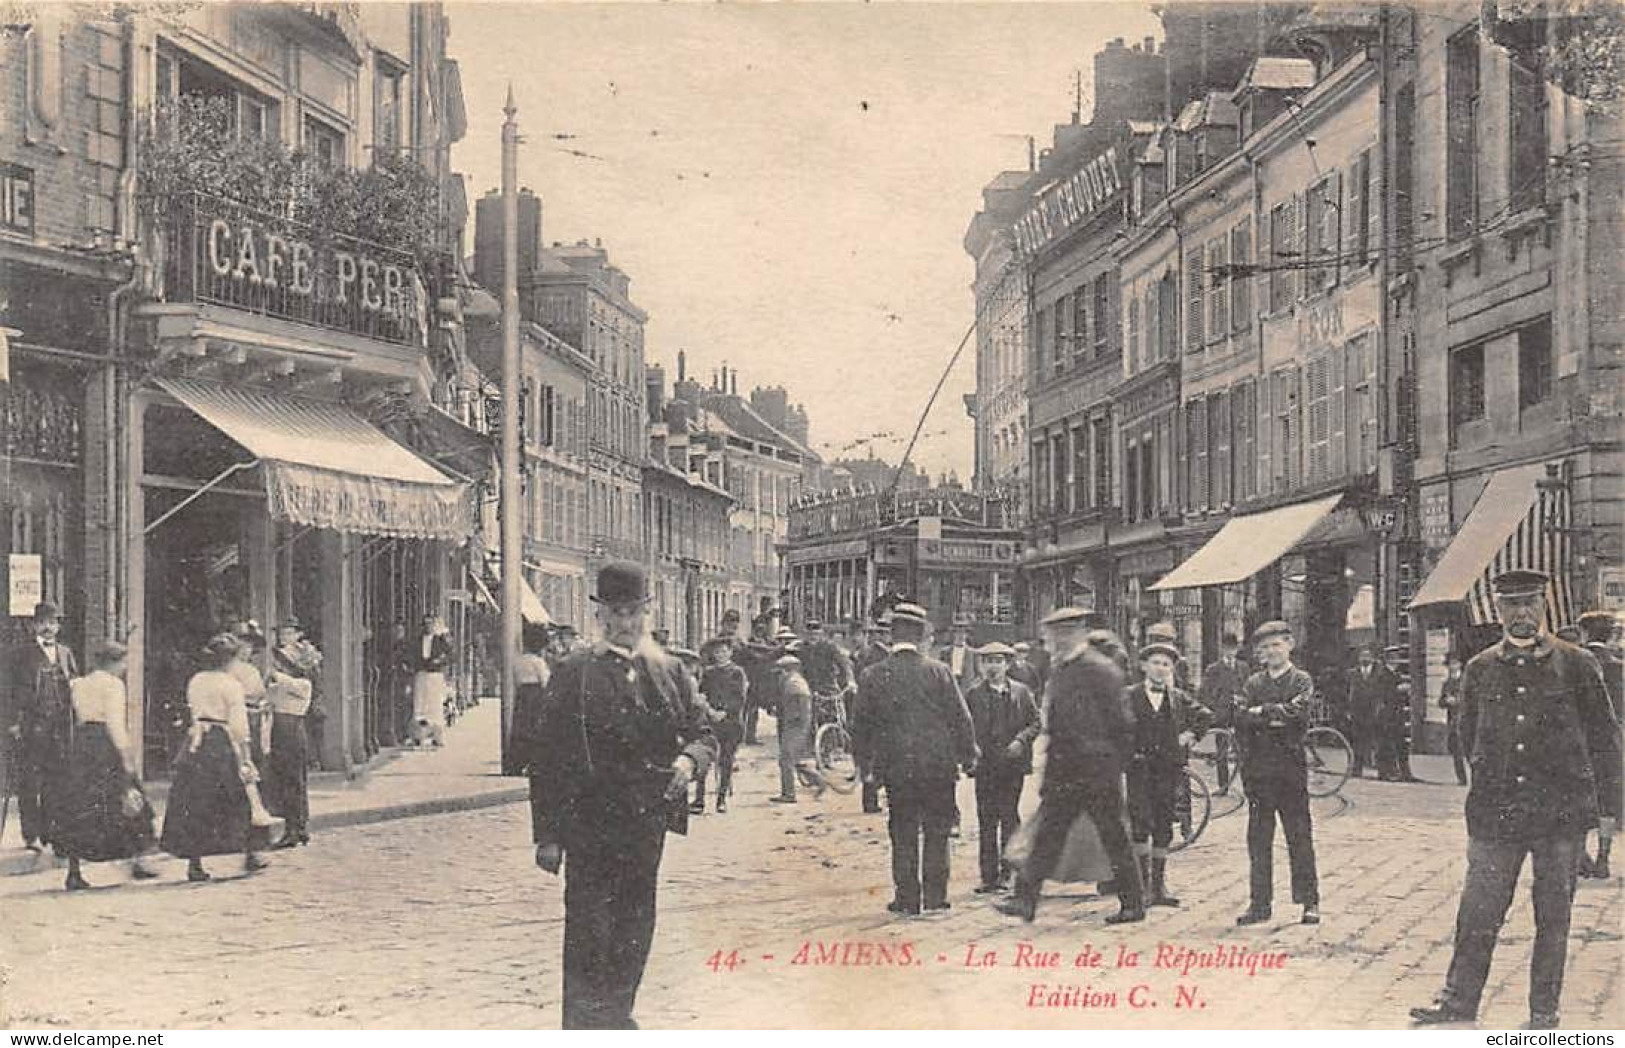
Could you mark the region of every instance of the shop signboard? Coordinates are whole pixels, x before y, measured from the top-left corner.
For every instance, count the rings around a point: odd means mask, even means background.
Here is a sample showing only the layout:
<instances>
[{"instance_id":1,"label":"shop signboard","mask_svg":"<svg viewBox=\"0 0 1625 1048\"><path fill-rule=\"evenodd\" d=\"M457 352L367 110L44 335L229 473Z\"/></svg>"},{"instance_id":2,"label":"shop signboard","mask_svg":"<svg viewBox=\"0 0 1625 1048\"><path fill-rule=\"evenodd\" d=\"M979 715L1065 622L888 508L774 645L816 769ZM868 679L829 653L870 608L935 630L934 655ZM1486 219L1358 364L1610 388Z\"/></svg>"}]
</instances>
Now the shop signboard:
<instances>
[{"instance_id":1,"label":"shop signboard","mask_svg":"<svg viewBox=\"0 0 1625 1048\"><path fill-rule=\"evenodd\" d=\"M35 231L35 211L34 174L31 169L13 163L0 163L0 228L7 232L32 237Z\"/></svg>"},{"instance_id":2,"label":"shop signboard","mask_svg":"<svg viewBox=\"0 0 1625 1048\"><path fill-rule=\"evenodd\" d=\"M1447 484L1441 484L1425 489L1421 494L1420 517L1420 533L1423 544L1426 548L1440 550L1447 548L1450 542L1452 531L1451 525L1449 488Z\"/></svg>"},{"instance_id":3,"label":"shop signboard","mask_svg":"<svg viewBox=\"0 0 1625 1048\"><path fill-rule=\"evenodd\" d=\"M8 559L8 571L9 615L13 617L24 617L32 615L37 604L44 600L43 571L43 557L38 554L9 554Z\"/></svg>"},{"instance_id":4,"label":"shop signboard","mask_svg":"<svg viewBox=\"0 0 1625 1048\"><path fill-rule=\"evenodd\" d=\"M1426 631L1425 642L1425 679L1426 698L1424 720L1444 724L1448 715L1438 704L1447 672L1447 661L1450 643L1450 630L1446 628L1433 628Z\"/></svg>"}]
</instances>

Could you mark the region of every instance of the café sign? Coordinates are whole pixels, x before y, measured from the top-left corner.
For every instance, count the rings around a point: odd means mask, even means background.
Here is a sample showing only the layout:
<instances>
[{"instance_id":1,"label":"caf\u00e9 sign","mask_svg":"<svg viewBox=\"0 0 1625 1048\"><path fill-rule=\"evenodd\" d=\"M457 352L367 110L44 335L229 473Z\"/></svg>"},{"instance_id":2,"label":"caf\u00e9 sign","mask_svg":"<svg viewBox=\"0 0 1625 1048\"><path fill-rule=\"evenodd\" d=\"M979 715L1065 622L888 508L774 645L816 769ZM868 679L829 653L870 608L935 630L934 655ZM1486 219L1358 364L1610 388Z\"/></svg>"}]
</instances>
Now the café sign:
<instances>
[{"instance_id":1,"label":"caf\u00e9 sign","mask_svg":"<svg viewBox=\"0 0 1625 1048\"><path fill-rule=\"evenodd\" d=\"M340 306L354 300L364 310L395 315L405 311L409 277L415 271L356 252L334 249L319 249L305 240L264 231L251 222L233 222L217 217L209 222L207 238L208 263L215 276L270 289L284 288L293 295L314 296L320 289Z\"/></svg>"},{"instance_id":2,"label":"caf\u00e9 sign","mask_svg":"<svg viewBox=\"0 0 1625 1048\"><path fill-rule=\"evenodd\" d=\"M1040 195L1037 202L1013 227L1018 248L1023 255L1032 256L1054 240L1066 234L1117 196L1122 189L1115 148L1109 148L1069 177L1046 188Z\"/></svg>"}]
</instances>

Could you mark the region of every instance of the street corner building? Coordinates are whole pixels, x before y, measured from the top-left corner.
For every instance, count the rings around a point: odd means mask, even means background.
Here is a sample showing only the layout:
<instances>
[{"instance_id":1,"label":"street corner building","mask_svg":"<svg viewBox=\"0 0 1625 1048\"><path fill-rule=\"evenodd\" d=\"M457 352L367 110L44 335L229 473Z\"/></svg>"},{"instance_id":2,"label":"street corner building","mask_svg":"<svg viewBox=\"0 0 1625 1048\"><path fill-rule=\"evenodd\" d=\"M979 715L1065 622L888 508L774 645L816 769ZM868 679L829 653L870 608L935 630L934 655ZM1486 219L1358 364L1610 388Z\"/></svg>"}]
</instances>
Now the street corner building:
<instances>
[{"instance_id":1,"label":"street corner building","mask_svg":"<svg viewBox=\"0 0 1625 1048\"><path fill-rule=\"evenodd\" d=\"M268 628L296 618L323 654L316 691L320 763L347 770L398 739L399 678L389 647L428 613L446 617L459 644L451 676L461 690L474 688L471 643L480 615L468 579L479 563L476 504L489 479L492 456L465 342L458 255L467 209L448 149L465 132L458 65L446 55L447 22L438 3L407 6L111 7L102 18L47 4L1 37L5 227L0 232L0 396L6 425L0 488L12 633L24 597L62 605L67 640L82 651L110 638L129 643L129 727L149 776L169 768L186 684L204 640L230 622L253 618ZM347 186L379 202L371 211L340 204Z\"/></svg>"}]
</instances>

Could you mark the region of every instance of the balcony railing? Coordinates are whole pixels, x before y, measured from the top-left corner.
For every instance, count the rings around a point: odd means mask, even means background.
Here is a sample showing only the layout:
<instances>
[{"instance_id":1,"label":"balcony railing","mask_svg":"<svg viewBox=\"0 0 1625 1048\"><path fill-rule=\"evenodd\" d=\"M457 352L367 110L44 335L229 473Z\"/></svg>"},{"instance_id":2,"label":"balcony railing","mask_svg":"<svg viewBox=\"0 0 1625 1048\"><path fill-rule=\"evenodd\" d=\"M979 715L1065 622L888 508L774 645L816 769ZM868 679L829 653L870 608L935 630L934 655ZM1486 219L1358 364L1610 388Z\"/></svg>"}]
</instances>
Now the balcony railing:
<instances>
[{"instance_id":1,"label":"balcony railing","mask_svg":"<svg viewBox=\"0 0 1625 1048\"><path fill-rule=\"evenodd\" d=\"M430 296L413 254L347 236L324 232L220 197L196 194L178 198L164 218L165 297L168 301L209 303L398 344L424 346Z\"/></svg>"}]
</instances>

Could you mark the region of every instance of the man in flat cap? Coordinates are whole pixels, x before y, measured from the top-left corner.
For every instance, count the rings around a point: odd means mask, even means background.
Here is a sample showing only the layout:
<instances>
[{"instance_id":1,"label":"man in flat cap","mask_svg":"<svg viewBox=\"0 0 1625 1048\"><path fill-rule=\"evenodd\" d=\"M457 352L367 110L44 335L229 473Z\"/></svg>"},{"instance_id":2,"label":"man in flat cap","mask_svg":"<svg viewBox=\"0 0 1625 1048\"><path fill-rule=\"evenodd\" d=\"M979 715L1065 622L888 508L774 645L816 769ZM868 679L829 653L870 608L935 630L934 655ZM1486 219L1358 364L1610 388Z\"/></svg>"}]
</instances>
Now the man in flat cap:
<instances>
[{"instance_id":1,"label":"man in flat cap","mask_svg":"<svg viewBox=\"0 0 1625 1048\"><path fill-rule=\"evenodd\" d=\"M1598 663L1592 654L1549 635L1544 628L1547 575L1533 570L1503 572L1491 582L1504 637L1469 661L1463 675L1460 732L1474 768L1465 808L1468 837L1468 866L1457 916L1453 954L1443 990L1433 1005L1411 1009L1412 1020L1426 1024L1475 1021L1497 939L1527 855L1532 861L1535 934L1530 973L1529 1028L1557 1027L1577 856L1583 836L1593 827L1611 837L1620 813L1621 761L1619 729Z\"/></svg>"},{"instance_id":2,"label":"man in flat cap","mask_svg":"<svg viewBox=\"0 0 1625 1048\"><path fill-rule=\"evenodd\" d=\"M632 1013L655 928L657 878L666 831L686 832L688 783L715 759L717 745L704 703L691 690L677 661L654 645L646 630L648 593L644 569L634 562L609 562L598 573L593 601L603 640L564 659L550 682L547 701L538 719L534 752L542 754L529 768L536 863L552 874L564 867L563 1027L635 1029Z\"/></svg>"},{"instance_id":3,"label":"man in flat cap","mask_svg":"<svg viewBox=\"0 0 1625 1048\"><path fill-rule=\"evenodd\" d=\"M10 776L16 787L24 846L36 854L53 841L52 829L67 785L70 733L72 717L68 683L79 674L72 650L58 640L62 616L54 603L41 602L33 609L31 638L8 649L0 681L0 709L4 714L4 743L11 751Z\"/></svg>"},{"instance_id":4,"label":"man in flat cap","mask_svg":"<svg viewBox=\"0 0 1625 1048\"><path fill-rule=\"evenodd\" d=\"M1620 630L1619 620L1611 613L1602 611L1588 611L1580 617L1578 622L1585 648L1599 663L1616 720L1625 722L1625 666L1617 650L1616 643ZM1611 847L1611 838L1599 835L1597 856L1594 860L1582 850L1579 866L1580 876L1607 880L1611 875L1609 860Z\"/></svg>"},{"instance_id":5,"label":"man in flat cap","mask_svg":"<svg viewBox=\"0 0 1625 1048\"><path fill-rule=\"evenodd\" d=\"M1274 839L1277 819L1285 836L1290 861L1292 899L1302 907L1301 924L1320 923L1318 879L1313 843L1304 740L1314 687L1309 675L1292 664L1293 639L1290 627L1283 621L1270 621L1259 626L1252 637L1264 668L1250 676L1234 712L1242 757L1241 772L1248 800L1248 848L1250 864L1250 906L1236 921L1243 926L1267 922L1272 916Z\"/></svg>"},{"instance_id":6,"label":"man in flat cap","mask_svg":"<svg viewBox=\"0 0 1625 1048\"><path fill-rule=\"evenodd\" d=\"M926 610L911 603L899 603L891 612L893 647L887 658L865 671L860 679L853 747L860 767L886 789L894 897L888 907L894 914L911 915L948 909L949 836L956 814L955 789L960 768L973 769L979 757L971 716L949 668L924 652L929 624Z\"/></svg>"},{"instance_id":7,"label":"man in flat cap","mask_svg":"<svg viewBox=\"0 0 1625 1048\"><path fill-rule=\"evenodd\" d=\"M774 710L778 734L778 765L780 773L780 794L770 799L773 803L788 804L797 803L797 781L810 787L818 794L823 793L823 782L812 772L813 700L811 688L803 672L803 663L796 651L787 651L775 660L773 693L775 697Z\"/></svg>"},{"instance_id":8,"label":"man in flat cap","mask_svg":"<svg viewBox=\"0 0 1625 1048\"><path fill-rule=\"evenodd\" d=\"M982 755L975 773L975 797L979 836L980 883L977 893L993 893L1008 884L1008 870L1001 858L1019 823L1018 806L1024 781L1032 768L1031 748L1042 727L1037 699L1027 686L1008 677L1014 650L1003 643L991 643L976 650L983 677L965 694L977 743Z\"/></svg>"},{"instance_id":9,"label":"man in flat cap","mask_svg":"<svg viewBox=\"0 0 1625 1048\"><path fill-rule=\"evenodd\" d=\"M1002 912L1032 922L1043 882L1056 867L1071 827L1081 813L1090 816L1111 862L1120 903L1119 912L1105 919L1110 925L1144 920L1143 881L1123 825L1122 796L1124 770L1134 747L1134 722L1124 695L1125 671L1110 653L1117 645L1111 634L1092 628L1094 613L1079 608L1063 608L1046 617L1042 624L1050 634L1055 660L1045 696L1048 749L1035 842L1018 876L1014 896L996 907Z\"/></svg>"},{"instance_id":10,"label":"man in flat cap","mask_svg":"<svg viewBox=\"0 0 1625 1048\"><path fill-rule=\"evenodd\" d=\"M1380 733L1388 726L1389 712L1399 699L1398 677L1379 659L1376 645L1368 643L1359 648L1356 667L1348 671L1345 683L1345 708L1343 712L1353 753L1352 776L1362 777L1366 765L1374 765L1379 780L1392 781L1398 778L1398 765L1392 750Z\"/></svg>"}]
</instances>

